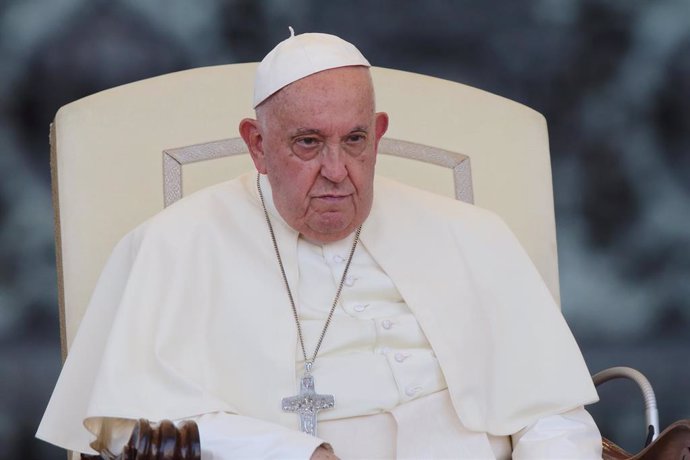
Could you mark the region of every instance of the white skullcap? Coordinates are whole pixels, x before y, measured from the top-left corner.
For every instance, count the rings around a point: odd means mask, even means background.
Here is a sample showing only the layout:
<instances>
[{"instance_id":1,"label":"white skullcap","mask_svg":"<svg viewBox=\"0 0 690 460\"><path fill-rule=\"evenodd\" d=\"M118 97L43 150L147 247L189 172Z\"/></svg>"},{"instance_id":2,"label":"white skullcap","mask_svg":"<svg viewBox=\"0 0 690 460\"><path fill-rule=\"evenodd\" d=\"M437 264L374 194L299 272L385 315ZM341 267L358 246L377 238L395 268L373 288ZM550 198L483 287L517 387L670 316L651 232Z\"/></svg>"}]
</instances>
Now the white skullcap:
<instances>
[{"instance_id":1,"label":"white skullcap","mask_svg":"<svg viewBox=\"0 0 690 460\"><path fill-rule=\"evenodd\" d=\"M292 28L290 27L291 36L277 45L274 49L269 52L259 65L256 72L254 91L254 109L273 94L287 85L312 74L329 69L348 66L363 66L370 67L369 63L354 45L334 35L318 33L306 33L295 36Z\"/></svg>"}]
</instances>

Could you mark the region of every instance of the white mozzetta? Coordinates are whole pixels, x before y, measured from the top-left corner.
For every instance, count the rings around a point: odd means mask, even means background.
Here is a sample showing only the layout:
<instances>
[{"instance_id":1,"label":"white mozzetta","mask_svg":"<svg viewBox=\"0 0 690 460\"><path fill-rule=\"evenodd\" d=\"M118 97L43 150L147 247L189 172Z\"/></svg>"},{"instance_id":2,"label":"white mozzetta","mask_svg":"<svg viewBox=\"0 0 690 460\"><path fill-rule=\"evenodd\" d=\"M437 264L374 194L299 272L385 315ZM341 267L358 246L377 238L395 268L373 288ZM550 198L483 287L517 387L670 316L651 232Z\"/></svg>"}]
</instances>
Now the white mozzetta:
<instances>
[{"instance_id":1,"label":"white mozzetta","mask_svg":"<svg viewBox=\"0 0 690 460\"><path fill-rule=\"evenodd\" d=\"M116 248L100 280L38 432L39 437L71 449L85 450L108 418L178 419L206 413L227 412L295 428L296 416L280 412L279 399L294 392L296 336L292 315L285 303L285 294L256 192L254 173L189 196L151 219L128 235ZM361 234L362 243L393 283L418 322L444 373L453 410L467 430L502 435L512 434L542 418L595 401L597 397L582 357L548 289L515 238L498 218L486 211L378 178L372 211ZM299 279L297 258L298 234L276 219L274 227L290 284L296 287Z\"/></svg>"}]
</instances>

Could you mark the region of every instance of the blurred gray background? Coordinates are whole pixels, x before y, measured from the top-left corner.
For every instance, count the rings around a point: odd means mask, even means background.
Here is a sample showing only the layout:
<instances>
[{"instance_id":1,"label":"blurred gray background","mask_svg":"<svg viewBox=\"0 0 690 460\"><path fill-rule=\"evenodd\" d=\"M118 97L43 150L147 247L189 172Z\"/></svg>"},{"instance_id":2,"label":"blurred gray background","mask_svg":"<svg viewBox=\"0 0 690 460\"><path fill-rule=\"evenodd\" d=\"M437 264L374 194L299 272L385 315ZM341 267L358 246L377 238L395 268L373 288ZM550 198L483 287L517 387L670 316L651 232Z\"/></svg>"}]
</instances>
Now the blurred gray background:
<instances>
[{"instance_id":1,"label":"blurred gray background","mask_svg":"<svg viewBox=\"0 0 690 460\"><path fill-rule=\"evenodd\" d=\"M110 1L88 0L0 0L0 459L64 459L62 451L32 438L60 369L54 250L49 175L48 125L60 105L113 86L192 67L259 60L275 43L287 37L289 24L298 32L316 31L338 34L356 44L373 64L424 73L469 84L525 104L543 113L549 122L559 243L563 309L593 373L612 365L630 365L644 372L655 386L659 398L662 427L690 415L690 335L690 41L690 0L560 0L422 1L208 0ZM600 391L603 402L590 407L604 435L637 452L644 440L643 404L632 383L607 383Z\"/></svg>"}]
</instances>

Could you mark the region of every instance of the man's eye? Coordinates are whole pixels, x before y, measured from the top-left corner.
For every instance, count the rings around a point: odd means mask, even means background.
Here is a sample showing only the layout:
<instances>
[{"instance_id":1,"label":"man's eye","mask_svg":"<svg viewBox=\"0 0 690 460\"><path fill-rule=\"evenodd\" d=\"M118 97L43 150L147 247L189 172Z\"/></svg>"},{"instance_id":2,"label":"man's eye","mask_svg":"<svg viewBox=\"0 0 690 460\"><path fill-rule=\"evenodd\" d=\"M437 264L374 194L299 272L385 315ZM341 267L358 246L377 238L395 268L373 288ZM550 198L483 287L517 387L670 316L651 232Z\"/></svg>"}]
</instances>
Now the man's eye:
<instances>
[{"instance_id":1,"label":"man's eye","mask_svg":"<svg viewBox=\"0 0 690 460\"><path fill-rule=\"evenodd\" d=\"M311 137L308 137L304 138L298 138L296 142L299 146L308 148L317 146L320 144L319 143L318 139Z\"/></svg>"},{"instance_id":2,"label":"man's eye","mask_svg":"<svg viewBox=\"0 0 690 460\"><path fill-rule=\"evenodd\" d=\"M350 143L358 143L362 142L366 139L365 135L361 134L352 134L347 137L347 142Z\"/></svg>"}]
</instances>

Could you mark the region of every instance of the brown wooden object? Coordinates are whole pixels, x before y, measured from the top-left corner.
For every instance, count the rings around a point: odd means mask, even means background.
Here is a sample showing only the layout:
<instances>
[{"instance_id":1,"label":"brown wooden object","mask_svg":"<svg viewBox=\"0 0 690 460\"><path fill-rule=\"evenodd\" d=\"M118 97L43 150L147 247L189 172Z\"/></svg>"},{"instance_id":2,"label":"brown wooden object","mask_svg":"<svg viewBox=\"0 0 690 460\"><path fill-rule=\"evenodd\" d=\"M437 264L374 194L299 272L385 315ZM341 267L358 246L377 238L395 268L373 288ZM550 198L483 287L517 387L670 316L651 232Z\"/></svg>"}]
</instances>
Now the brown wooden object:
<instances>
[{"instance_id":1,"label":"brown wooden object","mask_svg":"<svg viewBox=\"0 0 690 460\"><path fill-rule=\"evenodd\" d=\"M671 425L661 433L657 439L638 453L634 455L628 453L607 439L604 439L603 446L603 460L690 460L690 420L681 420Z\"/></svg>"},{"instance_id":2,"label":"brown wooden object","mask_svg":"<svg viewBox=\"0 0 690 460\"><path fill-rule=\"evenodd\" d=\"M95 456L82 454L80 459L105 460L200 460L201 456L200 440L198 428L194 421L184 421L177 427L168 419L155 424L141 418L136 424L128 442L124 447L122 453L116 456L105 452Z\"/></svg>"}]
</instances>

